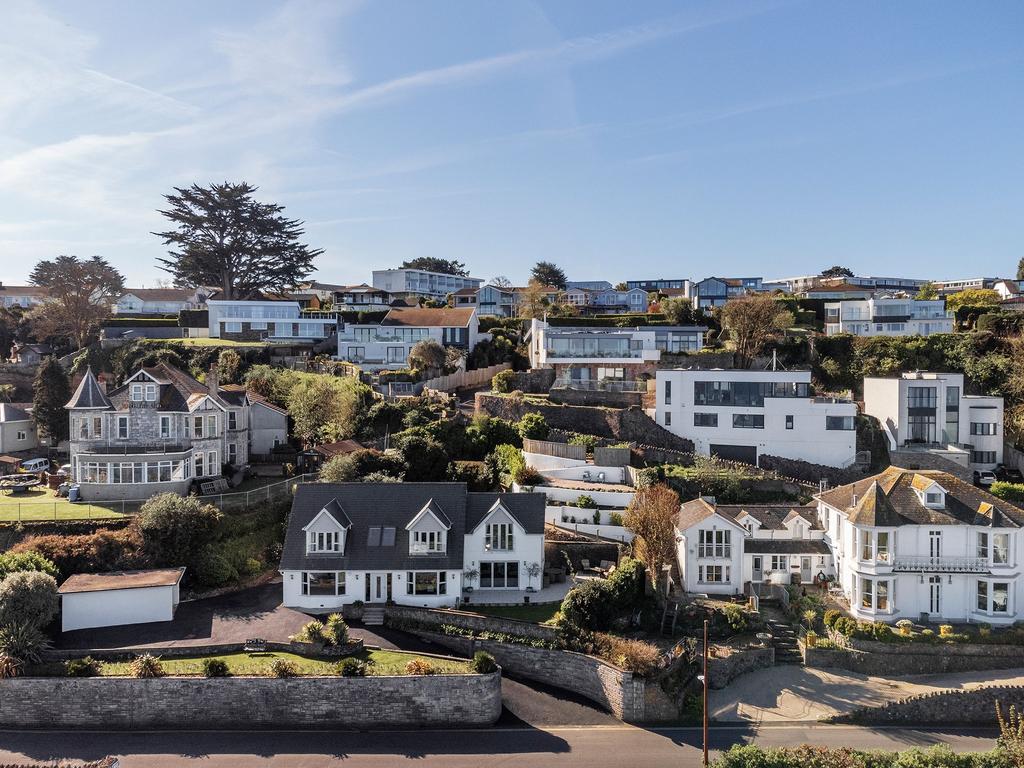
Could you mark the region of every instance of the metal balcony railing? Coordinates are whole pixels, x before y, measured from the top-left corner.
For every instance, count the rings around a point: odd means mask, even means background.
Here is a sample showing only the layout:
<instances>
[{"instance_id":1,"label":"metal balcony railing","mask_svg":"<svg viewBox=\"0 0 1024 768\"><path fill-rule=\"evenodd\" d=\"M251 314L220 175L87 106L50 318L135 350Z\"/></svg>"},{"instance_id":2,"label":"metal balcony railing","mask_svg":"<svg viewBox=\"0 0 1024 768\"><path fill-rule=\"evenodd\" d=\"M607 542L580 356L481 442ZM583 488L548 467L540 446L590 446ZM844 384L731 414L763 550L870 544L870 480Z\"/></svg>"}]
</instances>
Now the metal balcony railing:
<instances>
[{"instance_id":1,"label":"metal balcony railing","mask_svg":"<svg viewBox=\"0 0 1024 768\"><path fill-rule=\"evenodd\" d=\"M577 380L562 377L554 381L552 388L559 388L589 391L632 392L647 393L647 382L631 380Z\"/></svg>"},{"instance_id":2,"label":"metal balcony railing","mask_svg":"<svg viewBox=\"0 0 1024 768\"><path fill-rule=\"evenodd\" d=\"M989 562L986 558L965 557L897 556L893 559L893 570L905 572L938 573L987 573L990 568Z\"/></svg>"}]
</instances>

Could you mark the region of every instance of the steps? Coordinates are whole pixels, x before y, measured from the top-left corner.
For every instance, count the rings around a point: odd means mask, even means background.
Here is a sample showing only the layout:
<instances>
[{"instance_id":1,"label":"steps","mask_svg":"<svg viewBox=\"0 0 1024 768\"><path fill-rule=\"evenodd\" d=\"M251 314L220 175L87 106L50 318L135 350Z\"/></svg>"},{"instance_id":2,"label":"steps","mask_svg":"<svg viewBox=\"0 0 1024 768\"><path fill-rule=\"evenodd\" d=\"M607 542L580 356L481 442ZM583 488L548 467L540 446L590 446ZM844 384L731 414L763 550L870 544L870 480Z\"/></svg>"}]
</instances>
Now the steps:
<instances>
[{"instance_id":1,"label":"steps","mask_svg":"<svg viewBox=\"0 0 1024 768\"><path fill-rule=\"evenodd\" d=\"M797 641L797 634L792 625L787 622L769 618L766 623L772 636L772 644L775 650L775 664L802 664L802 658Z\"/></svg>"},{"instance_id":2,"label":"steps","mask_svg":"<svg viewBox=\"0 0 1024 768\"><path fill-rule=\"evenodd\" d=\"M372 606L368 605L364 607L362 620L363 626L384 626L384 607Z\"/></svg>"}]
</instances>

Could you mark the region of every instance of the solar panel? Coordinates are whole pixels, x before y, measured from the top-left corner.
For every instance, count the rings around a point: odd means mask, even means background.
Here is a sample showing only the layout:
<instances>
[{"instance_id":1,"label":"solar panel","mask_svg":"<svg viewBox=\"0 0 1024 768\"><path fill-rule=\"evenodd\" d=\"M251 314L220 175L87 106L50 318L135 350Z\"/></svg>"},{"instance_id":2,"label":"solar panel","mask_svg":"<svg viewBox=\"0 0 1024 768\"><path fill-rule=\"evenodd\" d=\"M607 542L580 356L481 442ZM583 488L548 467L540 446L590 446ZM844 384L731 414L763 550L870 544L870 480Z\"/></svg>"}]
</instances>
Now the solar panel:
<instances>
[{"instance_id":1,"label":"solar panel","mask_svg":"<svg viewBox=\"0 0 1024 768\"><path fill-rule=\"evenodd\" d=\"M393 527L384 527L382 533L381 546L387 547L391 547L395 545L395 539L396 529Z\"/></svg>"},{"instance_id":2,"label":"solar panel","mask_svg":"<svg viewBox=\"0 0 1024 768\"><path fill-rule=\"evenodd\" d=\"M368 530L368 540L367 545L370 547L378 547L381 543L381 527L370 527Z\"/></svg>"}]
</instances>

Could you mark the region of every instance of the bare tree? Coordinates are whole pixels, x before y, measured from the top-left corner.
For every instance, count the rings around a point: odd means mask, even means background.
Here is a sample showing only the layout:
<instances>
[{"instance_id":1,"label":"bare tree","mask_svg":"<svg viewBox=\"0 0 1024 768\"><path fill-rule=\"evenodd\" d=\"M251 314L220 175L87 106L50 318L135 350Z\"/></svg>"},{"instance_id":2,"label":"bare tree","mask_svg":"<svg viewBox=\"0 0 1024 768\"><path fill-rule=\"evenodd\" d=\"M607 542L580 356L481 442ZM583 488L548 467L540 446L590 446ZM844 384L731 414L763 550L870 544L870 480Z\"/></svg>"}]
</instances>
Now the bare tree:
<instances>
[{"instance_id":1,"label":"bare tree","mask_svg":"<svg viewBox=\"0 0 1024 768\"><path fill-rule=\"evenodd\" d=\"M676 555L676 534L674 520L680 509L680 501L678 495L665 485L657 484L637 491L627 510L623 521L625 526L635 533L634 544L636 555L645 565L651 582L656 585L664 566L674 562Z\"/></svg>"},{"instance_id":2,"label":"bare tree","mask_svg":"<svg viewBox=\"0 0 1024 768\"><path fill-rule=\"evenodd\" d=\"M88 338L111 313L111 305L123 294L124 284L121 273L100 256L80 260L77 256L61 255L52 260L38 262L30 275L30 282L47 290L48 299L30 312L29 317L36 336L40 338L51 336L69 338L78 347L84 346Z\"/></svg>"},{"instance_id":3,"label":"bare tree","mask_svg":"<svg viewBox=\"0 0 1024 768\"><path fill-rule=\"evenodd\" d=\"M722 309L721 317L723 328L727 329L735 346L735 351L741 367L749 368L754 358L763 348L767 341L794 322L793 314L771 297L761 294L753 294L729 301Z\"/></svg>"}]
</instances>

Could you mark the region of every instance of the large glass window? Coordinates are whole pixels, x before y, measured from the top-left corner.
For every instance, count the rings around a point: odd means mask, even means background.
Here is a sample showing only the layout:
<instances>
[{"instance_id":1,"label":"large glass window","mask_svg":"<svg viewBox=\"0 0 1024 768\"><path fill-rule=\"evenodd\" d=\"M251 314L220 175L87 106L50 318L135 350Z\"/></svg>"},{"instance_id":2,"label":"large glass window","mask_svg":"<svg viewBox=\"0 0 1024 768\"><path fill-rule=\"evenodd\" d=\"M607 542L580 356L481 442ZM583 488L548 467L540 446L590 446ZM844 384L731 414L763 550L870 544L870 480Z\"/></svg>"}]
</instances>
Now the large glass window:
<instances>
[{"instance_id":1,"label":"large glass window","mask_svg":"<svg viewBox=\"0 0 1024 768\"><path fill-rule=\"evenodd\" d=\"M993 555L992 559L994 564L1009 564L1009 534L1005 533L998 533L993 535Z\"/></svg>"},{"instance_id":2,"label":"large glass window","mask_svg":"<svg viewBox=\"0 0 1024 768\"><path fill-rule=\"evenodd\" d=\"M718 414L714 413L702 413L694 412L694 427L718 427Z\"/></svg>"},{"instance_id":3,"label":"large glass window","mask_svg":"<svg viewBox=\"0 0 1024 768\"><path fill-rule=\"evenodd\" d=\"M997 434L997 423L986 423L970 422L970 434L978 436L993 436Z\"/></svg>"},{"instance_id":4,"label":"large glass window","mask_svg":"<svg viewBox=\"0 0 1024 768\"><path fill-rule=\"evenodd\" d=\"M971 451L971 462L975 464L994 464L997 460L995 451Z\"/></svg>"},{"instance_id":5,"label":"large glass window","mask_svg":"<svg viewBox=\"0 0 1024 768\"><path fill-rule=\"evenodd\" d=\"M727 381L695 381L694 386L694 402L698 405L723 405L763 407L765 397L808 397L810 393L810 385L805 382L749 382Z\"/></svg>"},{"instance_id":6,"label":"large glass window","mask_svg":"<svg viewBox=\"0 0 1024 768\"><path fill-rule=\"evenodd\" d=\"M976 607L978 611L995 614L1005 614L1009 612L1009 584L1005 582L990 582L979 580L976 584Z\"/></svg>"},{"instance_id":7,"label":"large glass window","mask_svg":"<svg viewBox=\"0 0 1024 768\"><path fill-rule=\"evenodd\" d=\"M731 579L731 567L728 565L698 565L698 581L701 583L728 583Z\"/></svg>"},{"instance_id":8,"label":"large glass window","mask_svg":"<svg viewBox=\"0 0 1024 768\"><path fill-rule=\"evenodd\" d=\"M869 610L881 612L888 612L890 607L889 580L881 580L861 578L861 598L860 603L862 608Z\"/></svg>"},{"instance_id":9,"label":"large glass window","mask_svg":"<svg viewBox=\"0 0 1024 768\"><path fill-rule=\"evenodd\" d=\"M930 387L912 386L908 388L908 406L911 408L929 408L934 409L937 404L937 400L936 387Z\"/></svg>"},{"instance_id":10,"label":"large glass window","mask_svg":"<svg viewBox=\"0 0 1024 768\"><path fill-rule=\"evenodd\" d=\"M731 557L731 531L727 530L699 530L698 557L707 557L726 558Z\"/></svg>"},{"instance_id":11,"label":"large glass window","mask_svg":"<svg viewBox=\"0 0 1024 768\"><path fill-rule=\"evenodd\" d=\"M508 551L514 549L514 534L513 525L509 523L497 523L488 525L485 530L485 550Z\"/></svg>"},{"instance_id":12,"label":"large glass window","mask_svg":"<svg viewBox=\"0 0 1024 768\"><path fill-rule=\"evenodd\" d=\"M908 432L909 438L912 442L927 443L931 443L936 442L936 419L934 414L928 415L917 414L908 416Z\"/></svg>"},{"instance_id":13,"label":"large glass window","mask_svg":"<svg viewBox=\"0 0 1024 768\"><path fill-rule=\"evenodd\" d=\"M826 416L826 421L825 426L826 430L835 431L840 430L851 431L855 429L855 421L854 416Z\"/></svg>"},{"instance_id":14,"label":"large glass window","mask_svg":"<svg viewBox=\"0 0 1024 768\"><path fill-rule=\"evenodd\" d=\"M424 571L422 572L407 572L407 590L409 594L420 595L443 595L447 593L446 584L446 572Z\"/></svg>"},{"instance_id":15,"label":"large glass window","mask_svg":"<svg viewBox=\"0 0 1024 768\"><path fill-rule=\"evenodd\" d=\"M733 414L733 428L764 429L764 414Z\"/></svg>"},{"instance_id":16,"label":"large glass window","mask_svg":"<svg viewBox=\"0 0 1024 768\"><path fill-rule=\"evenodd\" d=\"M345 572L302 572L302 594L313 596L332 596L345 594Z\"/></svg>"},{"instance_id":17,"label":"large glass window","mask_svg":"<svg viewBox=\"0 0 1024 768\"><path fill-rule=\"evenodd\" d=\"M481 561L480 566L480 583L482 588L519 588L519 563L515 561Z\"/></svg>"}]
</instances>

